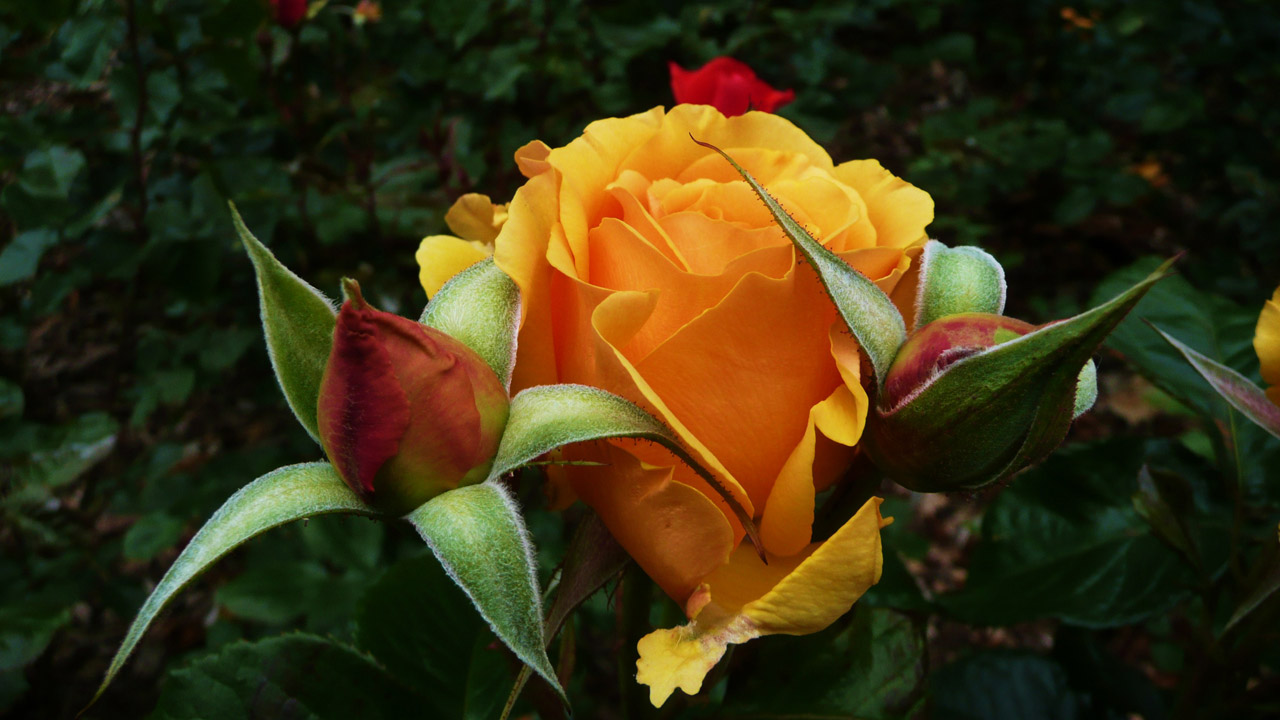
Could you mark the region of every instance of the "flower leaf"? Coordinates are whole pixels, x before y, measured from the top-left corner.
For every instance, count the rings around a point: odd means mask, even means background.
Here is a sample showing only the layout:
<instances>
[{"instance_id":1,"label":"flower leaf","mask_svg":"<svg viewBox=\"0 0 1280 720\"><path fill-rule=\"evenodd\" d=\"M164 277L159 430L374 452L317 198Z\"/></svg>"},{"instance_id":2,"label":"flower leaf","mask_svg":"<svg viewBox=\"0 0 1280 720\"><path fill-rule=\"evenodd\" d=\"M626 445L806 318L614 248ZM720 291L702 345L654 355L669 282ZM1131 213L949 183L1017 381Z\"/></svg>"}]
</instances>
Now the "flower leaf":
<instances>
[{"instance_id":1,"label":"flower leaf","mask_svg":"<svg viewBox=\"0 0 1280 720\"><path fill-rule=\"evenodd\" d=\"M486 482L449 491L425 503L407 516L450 576L466 593L497 636L522 661L540 675L569 703L544 648L542 606L532 545L518 507L500 483Z\"/></svg>"},{"instance_id":2,"label":"flower leaf","mask_svg":"<svg viewBox=\"0 0 1280 720\"><path fill-rule=\"evenodd\" d=\"M422 323L447 333L469 347L488 363L509 391L515 361L521 308L519 288L490 258L479 262L457 274L444 285L429 302L420 319Z\"/></svg>"},{"instance_id":3,"label":"flower leaf","mask_svg":"<svg viewBox=\"0 0 1280 720\"><path fill-rule=\"evenodd\" d=\"M711 485L732 509L759 554L763 557L763 547L753 520L729 490L689 454L677 436L659 420L629 401L600 389L581 385L562 384L527 388L512 399L508 421L489 478L497 478L556 448L575 442L623 437L647 439L663 445Z\"/></svg>"},{"instance_id":4,"label":"flower leaf","mask_svg":"<svg viewBox=\"0 0 1280 720\"><path fill-rule=\"evenodd\" d=\"M297 519L338 512L374 516L375 512L363 504L328 463L318 462L293 465L278 469L251 482L232 496L205 524L181 553L142 606L111 663L94 698L95 702L123 665L154 618L170 599L201 572L232 550L256 535Z\"/></svg>"},{"instance_id":5,"label":"flower leaf","mask_svg":"<svg viewBox=\"0 0 1280 720\"><path fill-rule=\"evenodd\" d=\"M906 338L905 322L890 298L871 280L850 266L818 241L788 214L786 210L744 169L723 150L693 138L694 142L720 154L737 170L765 204L782 230L814 268L841 316L871 360L878 384L882 385L891 363Z\"/></svg>"},{"instance_id":6,"label":"flower leaf","mask_svg":"<svg viewBox=\"0 0 1280 720\"><path fill-rule=\"evenodd\" d=\"M941 242L930 240L926 245L920 260L920 278L917 291L915 327L921 327L943 316L969 312L1002 314L1006 299L1006 284L1003 268L991 255L978 247L968 246L949 248Z\"/></svg>"},{"instance_id":7,"label":"flower leaf","mask_svg":"<svg viewBox=\"0 0 1280 720\"><path fill-rule=\"evenodd\" d=\"M1263 390L1236 371L1205 356L1153 325L1154 330L1183 356L1186 360L1210 385L1217 393L1244 416L1274 436L1280 438L1280 408L1271 402Z\"/></svg>"},{"instance_id":8,"label":"flower leaf","mask_svg":"<svg viewBox=\"0 0 1280 720\"><path fill-rule=\"evenodd\" d=\"M233 224L254 266L260 297L261 317L269 355L275 374L290 407L307 432L318 442L317 407L320 386L332 343L336 312L333 302L287 268L248 230L234 205L229 203Z\"/></svg>"}]
</instances>

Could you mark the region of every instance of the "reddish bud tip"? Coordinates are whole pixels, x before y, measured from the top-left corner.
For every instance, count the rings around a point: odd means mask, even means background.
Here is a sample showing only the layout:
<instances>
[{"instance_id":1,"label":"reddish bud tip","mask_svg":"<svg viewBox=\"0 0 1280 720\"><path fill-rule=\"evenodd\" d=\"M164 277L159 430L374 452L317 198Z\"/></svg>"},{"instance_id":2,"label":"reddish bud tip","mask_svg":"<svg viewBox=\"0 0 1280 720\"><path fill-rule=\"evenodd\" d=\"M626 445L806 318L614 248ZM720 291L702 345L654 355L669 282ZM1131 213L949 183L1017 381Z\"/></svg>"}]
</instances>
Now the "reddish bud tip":
<instances>
[{"instance_id":1,"label":"reddish bud tip","mask_svg":"<svg viewBox=\"0 0 1280 720\"><path fill-rule=\"evenodd\" d=\"M328 457L348 485L370 504L392 514L405 514L440 492L482 480L492 463L507 417L509 399L497 376L472 350L448 335L408 319L371 308L353 281L343 282L348 298L338 316L333 346L322 381L318 410L320 436Z\"/></svg>"},{"instance_id":2,"label":"reddish bud tip","mask_svg":"<svg viewBox=\"0 0 1280 720\"><path fill-rule=\"evenodd\" d=\"M879 406L888 412L908 401L938 375L955 362L1013 338L1025 335L1036 327L1019 319L985 313L962 313L947 316L928 324L911 334L900 349L886 377L885 389Z\"/></svg>"}]
</instances>

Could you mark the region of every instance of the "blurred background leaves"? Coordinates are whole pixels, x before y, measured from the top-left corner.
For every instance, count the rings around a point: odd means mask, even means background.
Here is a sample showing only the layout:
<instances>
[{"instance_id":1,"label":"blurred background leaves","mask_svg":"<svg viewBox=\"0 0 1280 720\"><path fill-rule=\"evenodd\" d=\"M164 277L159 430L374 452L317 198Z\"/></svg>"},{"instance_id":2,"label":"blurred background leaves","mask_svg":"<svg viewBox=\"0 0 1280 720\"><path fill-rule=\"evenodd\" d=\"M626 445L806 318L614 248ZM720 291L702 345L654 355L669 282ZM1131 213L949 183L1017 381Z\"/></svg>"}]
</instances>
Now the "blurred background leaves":
<instances>
[{"instance_id":1,"label":"blurred background leaves","mask_svg":"<svg viewBox=\"0 0 1280 720\"><path fill-rule=\"evenodd\" d=\"M1222 631L1259 540L1276 529L1278 443L1237 420L1137 317L1147 317L1211 357L1258 378L1248 346L1253 318L1280 278L1280 106L1269 95L1280 82L1280 8L1262 1L1027 2L992 8L958 1L888 0L820 5L727 0L696 2L385 2L380 20L355 23L351 4L330 1L292 30L273 25L266 0L41 0L0 8L0 713L66 718L85 703L144 594L206 516L243 483L279 465L320 457L275 389L261 339L252 272L232 233L224 201L235 200L251 227L290 268L335 295L339 276L356 276L379 306L414 317L424 302L412 257L418 238L444 230L442 215L456 196L478 190L503 203L520 183L511 153L534 137L560 146L592 120L670 103L666 61L692 67L724 53L745 61L775 87L796 89L797 102L782 110L840 160L873 156L935 197L937 239L985 246L1009 270L1010 314L1037 322L1068 315L1145 272L1142 258L1186 251L1179 277L1158 285L1099 358L1104 399L1073 431L1072 447L1001 492L954 498L890 497L885 581L854 614L818 637L762 641L738 649L717 690L687 703L687 712L771 715L789 696L769 694L749 678L794 672L788 653L873 659L874 676L829 663L813 670L844 694L828 701L830 712L889 718L931 707L941 717L1100 717L1135 712L1157 718L1186 694L1236 687L1202 666L1200 635ZM434 668L420 649L372 624L414 615L386 587L427 594L433 577L414 538L369 521L322 518L253 544L197 582L163 618L92 717L253 713L292 696L312 713L394 711L415 682L454 686L465 662L479 697L500 697L506 658L488 656L483 634L459 616L449 635L458 666ZM569 689L588 717L616 714L614 588L590 600L574 624L578 670ZM1135 509L1143 465L1184 478L1198 569L1150 523L1160 496ZM319 658L386 691L334 698L318 677L276 673L256 708L237 705L261 679L243 666L285 667ZM544 513L536 484L521 493L548 574L574 524ZM1274 651L1256 647L1238 667L1275 666ZM868 676L899 690L868 706ZM651 619L671 626L679 612L663 599ZM1273 674L1251 693L1277 692ZM982 687L1012 688L997 703Z\"/></svg>"}]
</instances>

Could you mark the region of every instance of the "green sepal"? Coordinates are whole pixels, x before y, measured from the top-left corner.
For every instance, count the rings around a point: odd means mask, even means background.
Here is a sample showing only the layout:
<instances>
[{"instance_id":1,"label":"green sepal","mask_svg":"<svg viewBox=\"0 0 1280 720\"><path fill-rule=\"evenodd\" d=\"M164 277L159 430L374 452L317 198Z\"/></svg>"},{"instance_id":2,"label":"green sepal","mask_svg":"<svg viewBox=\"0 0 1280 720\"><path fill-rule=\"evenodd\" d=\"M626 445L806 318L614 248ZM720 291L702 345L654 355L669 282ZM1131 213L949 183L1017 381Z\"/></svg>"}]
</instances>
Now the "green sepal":
<instances>
[{"instance_id":1,"label":"green sepal","mask_svg":"<svg viewBox=\"0 0 1280 720\"><path fill-rule=\"evenodd\" d=\"M1188 364L1200 374L1219 395L1244 416L1272 435L1280 438L1280 407L1272 403L1263 390L1240 373L1207 357L1152 325L1153 329L1185 358Z\"/></svg>"},{"instance_id":2,"label":"green sepal","mask_svg":"<svg viewBox=\"0 0 1280 720\"><path fill-rule=\"evenodd\" d=\"M920 259L919 279L915 304L915 327L921 327L939 318L949 315L971 312L1002 314L1006 299L1006 283L1003 268L995 258L980 248L972 246L949 248L941 242L930 240L926 245Z\"/></svg>"},{"instance_id":3,"label":"green sepal","mask_svg":"<svg viewBox=\"0 0 1280 720\"><path fill-rule=\"evenodd\" d=\"M1092 359L1083 367L1078 377L1072 418L1076 419L1093 407L1096 402L1098 394L1096 365Z\"/></svg>"},{"instance_id":4,"label":"green sepal","mask_svg":"<svg viewBox=\"0 0 1280 720\"><path fill-rule=\"evenodd\" d=\"M1081 375L1092 354L1148 289L1166 274L1172 259L1133 287L1104 304L1072 318L1052 324L954 362L906 400L891 409L878 405L869 417L867 448L876 464L899 484L922 493L976 488L1005 479L1046 456L1061 443L1075 414Z\"/></svg>"},{"instance_id":5,"label":"green sepal","mask_svg":"<svg viewBox=\"0 0 1280 720\"><path fill-rule=\"evenodd\" d=\"M448 574L467 595L498 638L523 662L545 679L568 705L568 701L544 648L542 607L533 548L518 507L500 482L486 482L449 491L425 503L406 517L424 539Z\"/></svg>"},{"instance_id":6,"label":"green sepal","mask_svg":"<svg viewBox=\"0 0 1280 720\"><path fill-rule=\"evenodd\" d=\"M572 384L537 386L524 390L512 399L507 423L489 478L497 478L559 447L577 442L625 437L651 440L665 447L702 477L723 498L740 522L757 551L763 557L763 548L756 526L745 509L725 486L687 451L677 436L666 425L630 401L598 388Z\"/></svg>"},{"instance_id":7,"label":"green sepal","mask_svg":"<svg viewBox=\"0 0 1280 720\"><path fill-rule=\"evenodd\" d=\"M521 310L521 299L518 285L489 258L479 262L460 272L442 286L423 311L420 322L448 334L474 350L496 373L505 388L509 390L516 357L517 339Z\"/></svg>"},{"instance_id":8,"label":"green sepal","mask_svg":"<svg viewBox=\"0 0 1280 720\"><path fill-rule=\"evenodd\" d=\"M889 297L870 279L852 267L820 243L803 227L763 188L756 179L720 148L694 139L695 143L715 151L725 158L745 180L767 207L778 225L815 270L842 318L869 357L875 373L878 386L882 387L889 368L906 337L906 327L900 312Z\"/></svg>"},{"instance_id":9,"label":"green sepal","mask_svg":"<svg viewBox=\"0 0 1280 720\"><path fill-rule=\"evenodd\" d=\"M260 297L261 318L271 364L289 406L308 433L319 442L317 411L319 390L330 352L336 320L336 310L333 302L282 264L247 228L233 204L229 203L233 224L254 266Z\"/></svg>"},{"instance_id":10,"label":"green sepal","mask_svg":"<svg viewBox=\"0 0 1280 720\"><path fill-rule=\"evenodd\" d=\"M329 463L315 462L283 467L256 479L234 494L210 518L184 549L142 606L115 655L91 704L102 694L128 658L154 618L171 598L209 566L246 541L268 530L299 519L333 513L345 513L372 516L378 516L350 490Z\"/></svg>"}]
</instances>

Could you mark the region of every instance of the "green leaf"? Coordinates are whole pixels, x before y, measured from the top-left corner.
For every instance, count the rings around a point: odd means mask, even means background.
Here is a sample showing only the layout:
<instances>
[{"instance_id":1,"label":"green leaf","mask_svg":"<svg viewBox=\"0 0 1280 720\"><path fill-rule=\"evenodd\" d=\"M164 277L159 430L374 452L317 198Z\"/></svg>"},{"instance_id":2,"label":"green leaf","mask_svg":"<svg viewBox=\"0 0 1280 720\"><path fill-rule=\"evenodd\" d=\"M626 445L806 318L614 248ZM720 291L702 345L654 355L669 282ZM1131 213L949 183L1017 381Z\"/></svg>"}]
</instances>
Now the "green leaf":
<instances>
[{"instance_id":1,"label":"green leaf","mask_svg":"<svg viewBox=\"0 0 1280 720\"><path fill-rule=\"evenodd\" d=\"M968 246L949 248L941 242L930 240L926 245L920 260L920 278L917 291L915 327L921 327L943 316L969 312L1002 314L1006 299L1006 284L1003 268L995 258L978 247Z\"/></svg>"},{"instance_id":2,"label":"green leaf","mask_svg":"<svg viewBox=\"0 0 1280 720\"><path fill-rule=\"evenodd\" d=\"M27 465L18 467L16 476L21 483L44 488L56 488L70 483L109 455L115 447L119 430L117 422L105 413L94 412L82 415L63 427L42 429L30 453Z\"/></svg>"},{"instance_id":3,"label":"green leaf","mask_svg":"<svg viewBox=\"0 0 1280 720\"><path fill-rule=\"evenodd\" d=\"M290 407L307 432L318 441L317 407L320 387L330 352L337 314L333 302L280 263L271 252L250 233L233 204L229 204L233 222L254 266L260 295L261 317L270 359L277 378Z\"/></svg>"},{"instance_id":4,"label":"green leaf","mask_svg":"<svg viewBox=\"0 0 1280 720\"><path fill-rule=\"evenodd\" d=\"M1258 315L1256 308L1246 309L1219 296L1198 291L1181 277L1174 276L1156 286L1117 328L1106 344L1122 353L1139 372L1164 391L1206 418L1221 469L1236 477L1253 498L1280 499L1280 485L1270 481L1272 470L1280 460L1280 443L1253 422L1244 422L1237 411L1212 388L1179 350L1148 326L1153 324L1216 363L1238 370L1246 377L1256 377L1258 362L1252 343ZM1107 278L1094 296L1124 285L1149 270L1156 261L1148 258Z\"/></svg>"},{"instance_id":5,"label":"green leaf","mask_svg":"<svg viewBox=\"0 0 1280 720\"><path fill-rule=\"evenodd\" d=\"M46 250L57 243L57 233L47 228L38 228L18 235L0 253L0 288L29 279L35 275L40 259Z\"/></svg>"},{"instance_id":6,"label":"green leaf","mask_svg":"<svg viewBox=\"0 0 1280 720\"><path fill-rule=\"evenodd\" d=\"M80 151L63 146L53 146L46 149L34 151L27 155L19 181L27 191L36 197L50 199L66 199L70 193L73 182L86 165L85 156Z\"/></svg>"},{"instance_id":7,"label":"green leaf","mask_svg":"<svg viewBox=\"0 0 1280 720\"><path fill-rule=\"evenodd\" d=\"M206 718L279 718L327 720L396 720L422 716L423 698L397 681L369 657L335 641L306 634L290 634L250 643L238 642L170 674L151 719L156 720L202 720Z\"/></svg>"},{"instance_id":8,"label":"green leaf","mask_svg":"<svg viewBox=\"0 0 1280 720\"><path fill-rule=\"evenodd\" d=\"M477 263L457 274L442 286L423 311L420 322L444 332L468 346L487 362L508 390L515 362L517 338L521 309L520 289L490 258Z\"/></svg>"},{"instance_id":9,"label":"green leaf","mask_svg":"<svg viewBox=\"0 0 1280 720\"><path fill-rule=\"evenodd\" d=\"M579 524L565 554L556 594L544 625L544 644L549 647L571 612L612 578L618 577L631 558L612 536L598 515L592 513ZM526 666L520 670L501 717L507 717L529 676L530 669Z\"/></svg>"},{"instance_id":10,"label":"green leaf","mask_svg":"<svg viewBox=\"0 0 1280 720\"><path fill-rule=\"evenodd\" d=\"M1065 437L1077 407L1077 391L1084 368L1109 333L1168 268L1168 262L1140 282L1109 301L1075 317L1048 325L952 363L906 402L893 409L878 406L869 419L871 458L895 481L919 492L947 491L982 486L1009 477L1051 453Z\"/></svg>"},{"instance_id":11,"label":"green leaf","mask_svg":"<svg viewBox=\"0 0 1280 720\"><path fill-rule=\"evenodd\" d=\"M1177 349L1166 342L1147 323L1157 326L1217 363L1253 374L1258 362L1252 346L1253 333L1257 320L1257 309L1247 310L1218 296L1198 291L1182 277L1174 275L1155 286L1135 307L1130 316L1120 323L1107 341L1107 345L1119 351L1145 376L1174 397L1207 416L1226 419L1228 410L1225 404ZM1116 293L1149 273L1160 262L1154 258L1147 258L1106 278L1092 296L1094 302Z\"/></svg>"},{"instance_id":12,"label":"green leaf","mask_svg":"<svg viewBox=\"0 0 1280 720\"><path fill-rule=\"evenodd\" d=\"M882 385L890 365L906 337L905 323L893 302L874 282L850 266L820 243L789 215L785 209L745 170L724 151L694 138L695 142L720 154L737 170L765 204L782 230L815 269L824 287L836 306L842 318L871 360L878 384Z\"/></svg>"},{"instance_id":13,"label":"green leaf","mask_svg":"<svg viewBox=\"0 0 1280 720\"><path fill-rule=\"evenodd\" d=\"M795 637L779 636L760 643L750 671L731 674L723 711L724 716L767 719L800 718L860 718L871 720L899 718L917 701L925 675L925 643L922 631L908 617L892 611L858 605L851 620L810 636Z\"/></svg>"},{"instance_id":14,"label":"green leaf","mask_svg":"<svg viewBox=\"0 0 1280 720\"><path fill-rule=\"evenodd\" d=\"M1263 390L1236 371L1201 354L1153 325L1154 330L1166 341L1182 354L1185 359L1218 394L1245 417L1274 436L1280 439L1280 408L1271 402Z\"/></svg>"},{"instance_id":15,"label":"green leaf","mask_svg":"<svg viewBox=\"0 0 1280 720\"><path fill-rule=\"evenodd\" d=\"M1091 717L1081 699L1073 692L1066 671L1052 660L1021 651L993 651L978 654L951 664L937 671L931 680L934 717L961 720L1076 720Z\"/></svg>"},{"instance_id":16,"label":"green leaf","mask_svg":"<svg viewBox=\"0 0 1280 720\"><path fill-rule=\"evenodd\" d=\"M1174 605L1196 581L1191 569L1178 554L1153 535L1132 503L1137 475L1144 462L1144 448L1132 438L1119 438L1099 444L1068 447L1028 472L996 498L983 517L980 543L974 548L964 589L938 598L939 604L962 621L984 625L1004 625L1047 617L1083 627L1112 627L1136 622Z\"/></svg>"},{"instance_id":17,"label":"green leaf","mask_svg":"<svg viewBox=\"0 0 1280 720\"><path fill-rule=\"evenodd\" d=\"M571 443L621 437L648 439L661 444L689 466L718 492L735 513L759 553L761 545L754 522L730 491L691 456L674 433L656 418L629 401L601 389L580 385L563 384L528 388L512 398L508 420L489 478L496 479L550 451Z\"/></svg>"},{"instance_id":18,"label":"green leaf","mask_svg":"<svg viewBox=\"0 0 1280 720\"><path fill-rule=\"evenodd\" d=\"M430 553L397 562L365 591L358 614L358 645L374 655L400 682L417 690L424 698L423 716L464 720L490 720L497 716L511 674L505 652L493 645L493 636L484 620L478 616L467 596L454 584L436 559Z\"/></svg>"},{"instance_id":19,"label":"green leaf","mask_svg":"<svg viewBox=\"0 0 1280 720\"><path fill-rule=\"evenodd\" d=\"M123 665L154 618L170 599L201 572L232 550L254 536L278 526L302 518L337 512L374 516L374 512L360 501L328 463L305 463L281 468L255 480L236 493L210 518L178 557L143 605L111 663L94 699L100 696Z\"/></svg>"},{"instance_id":20,"label":"green leaf","mask_svg":"<svg viewBox=\"0 0 1280 720\"><path fill-rule=\"evenodd\" d=\"M158 512L142 516L127 531L123 540L123 556L131 561L149 560L176 543L182 535L183 523L181 519L164 512Z\"/></svg>"},{"instance_id":21,"label":"green leaf","mask_svg":"<svg viewBox=\"0 0 1280 720\"><path fill-rule=\"evenodd\" d=\"M15 418L21 418L25 407L25 398L21 386L4 378L0 377L0 421Z\"/></svg>"},{"instance_id":22,"label":"green leaf","mask_svg":"<svg viewBox=\"0 0 1280 720\"><path fill-rule=\"evenodd\" d=\"M425 503L406 517L430 547L446 571L466 593L497 636L526 664L545 679L568 702L544 648L542 624L542 607L533 550L518 507L500 483L486 482L449 491Z\"/></svg>"}]
</instances>

